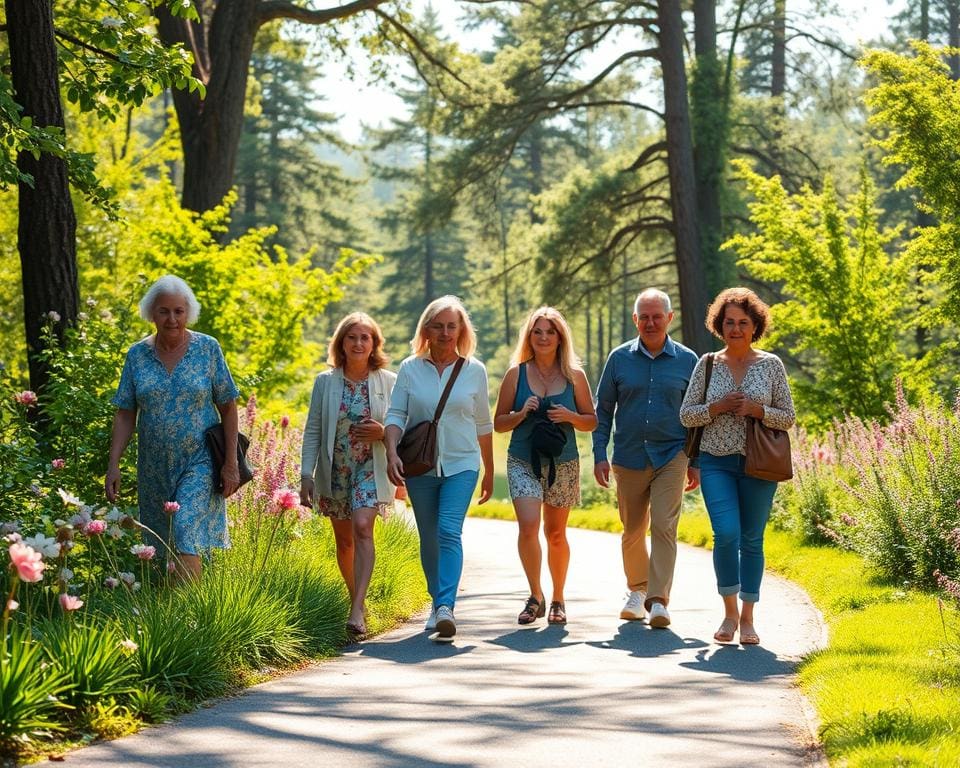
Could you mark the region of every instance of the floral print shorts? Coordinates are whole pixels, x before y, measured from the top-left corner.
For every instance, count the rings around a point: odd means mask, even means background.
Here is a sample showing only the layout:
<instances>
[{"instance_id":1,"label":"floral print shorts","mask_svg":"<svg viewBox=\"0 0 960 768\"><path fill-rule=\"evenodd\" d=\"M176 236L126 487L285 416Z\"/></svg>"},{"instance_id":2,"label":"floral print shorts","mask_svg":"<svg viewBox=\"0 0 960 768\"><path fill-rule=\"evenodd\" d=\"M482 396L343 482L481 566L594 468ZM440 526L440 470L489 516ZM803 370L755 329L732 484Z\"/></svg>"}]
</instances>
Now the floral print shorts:
<instances>
[{"instance_id":1,"label":"floral print shorts","mask_svg":"<svg viewBox=\"0 0 960 768\"><path fill-rule=\"evenodd\" d=\"M580 471L579 458L556 463L556 476L552 486L547 487L549 459L542 460L543 479L538 479L533 471L532 465L508 454L507 465L508 486L511 499L523 497L536 498L552 506L560 508L570 508L580 504Z\"/></svg>"}]
</instances>

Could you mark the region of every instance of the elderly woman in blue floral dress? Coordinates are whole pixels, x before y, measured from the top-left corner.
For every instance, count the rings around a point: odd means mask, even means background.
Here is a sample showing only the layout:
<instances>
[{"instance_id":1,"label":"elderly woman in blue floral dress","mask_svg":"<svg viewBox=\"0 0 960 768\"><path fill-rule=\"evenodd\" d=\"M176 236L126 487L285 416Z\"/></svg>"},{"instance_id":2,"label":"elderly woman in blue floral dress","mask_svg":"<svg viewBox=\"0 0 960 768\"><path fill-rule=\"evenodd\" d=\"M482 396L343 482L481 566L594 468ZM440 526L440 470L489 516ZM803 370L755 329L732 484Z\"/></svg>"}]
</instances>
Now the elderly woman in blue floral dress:
<instances>
[{"instance_id":1,"label":"elderly woman in blue floral dress","mask_svg":"<svg viewBox=\"0 0 960 768\"><path fill-rule=\"evenodd\" d=\"M385 369L387 359L383 352L383 335L378 324L367 313L355 312L342 319L328 345L328 369L316 376L304 431L301 458L301 504L312 507L316 501L319 513L330 518L335 535L338 567L350 594L351 606L346 630L358 640L367 633L364 604L373 569L375 556L373 537L374 522L378 514L385 515L392 504L396 490L387 475L383 424L397 375Z\"/></svg>"},{"instance_id":2,"label":"elderly woman in blue floral dress","mask_svg":"<svg viewBox=\"0 0 960 768\"><path fill-rule=\"evenodd\" d=\"M114 502L121 486L120 459L136 428L138 437L137 481L141 523L162 539L170 526L164 507L167 501L180 504L172 520L172 547L185 571L181 578L199 578L202 554L209 549L229 547L225 500L240 487L235 445L238 431L237 390L216 339L187 329L199 316L200 307L191 289L182 279L168 274L153 283L139 304L141 318L154 323L157 331L129 348L113 403L116 407L105 484L106 497ZM228 456L222 471L223 493L214 489L212 460L205 443L204 431L222 420Z\"/></svg>"}]
</instances>

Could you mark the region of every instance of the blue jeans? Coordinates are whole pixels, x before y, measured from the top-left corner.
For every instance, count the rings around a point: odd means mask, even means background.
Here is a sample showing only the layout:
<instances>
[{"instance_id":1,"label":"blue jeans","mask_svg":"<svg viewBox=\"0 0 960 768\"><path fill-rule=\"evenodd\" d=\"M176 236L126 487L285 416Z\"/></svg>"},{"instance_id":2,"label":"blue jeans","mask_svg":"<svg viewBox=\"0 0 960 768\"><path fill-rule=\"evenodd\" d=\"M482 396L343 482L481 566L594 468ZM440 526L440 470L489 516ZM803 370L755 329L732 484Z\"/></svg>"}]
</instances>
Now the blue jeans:
<instances>
[{"instance_id":1,"label":"blue jeans","mask_svg":"<svg viewBox=\"0 0 960 768\"><path fill-rule=\"evenodd\" d=\"M746 476L744 470L745 457L739 453L721 457L702 452L700 459L701 490L711 522L714 537L713 558L719 593L724 596L738 593L743 602L757 602L764 568L763 536L778 483Z\"/></svg>"},{"instance_id":2,"label":"blue jeans","mask_svg":"<svg viewBox=\"0 0 960 768\"><path fill-rule=\"evenodd\" d=\"M462 527L479 475L478 470L471 470L444 477L429 475L407 478L406 485L419 532L421 562L434 607L442 605L454 607L463 564Z\"/></svg>"}]
</instances>

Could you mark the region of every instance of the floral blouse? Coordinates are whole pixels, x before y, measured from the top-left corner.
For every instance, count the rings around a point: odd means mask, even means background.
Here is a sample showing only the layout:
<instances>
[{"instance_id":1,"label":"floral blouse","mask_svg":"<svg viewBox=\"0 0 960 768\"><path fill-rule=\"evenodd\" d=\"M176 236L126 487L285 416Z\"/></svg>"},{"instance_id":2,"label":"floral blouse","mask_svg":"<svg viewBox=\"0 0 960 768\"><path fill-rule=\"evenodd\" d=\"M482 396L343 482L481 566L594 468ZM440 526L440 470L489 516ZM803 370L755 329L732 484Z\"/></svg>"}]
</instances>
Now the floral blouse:
<instances>
[{"instance_id":1,"label":"floral blouse","mask_svg":"<svg viewBox=\"0 0 960 768\"><path fill-rule=\"evenodd\" d=\"M795 411L783 362L774 354L759 351L760 358L749 366L739 386L735 382L731 371L721 359L715 357L709 386L704 397L706 356L701 357L694 370L680 410L680 421L687 427L704 426L700 451L717 456L724 456L738 453L745 454L746 438L745 418L731 413L723 413L711 418L708 409L710 404L718 401L732 391L740 391L750 399L762 405L764 410L763 424L771 428L787 430L795 423Z\"/></svg>"}]
</instances>

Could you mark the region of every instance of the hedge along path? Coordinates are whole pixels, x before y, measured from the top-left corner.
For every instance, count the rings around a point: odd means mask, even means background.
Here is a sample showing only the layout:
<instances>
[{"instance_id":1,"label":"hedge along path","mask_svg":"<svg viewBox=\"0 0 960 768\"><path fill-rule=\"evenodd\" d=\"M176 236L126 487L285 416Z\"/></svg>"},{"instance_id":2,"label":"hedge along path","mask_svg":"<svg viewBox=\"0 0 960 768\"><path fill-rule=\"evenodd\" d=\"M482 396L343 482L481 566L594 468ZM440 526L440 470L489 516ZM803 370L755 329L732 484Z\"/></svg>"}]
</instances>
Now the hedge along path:
<instances>
[{"instance_id":1,"label":"hedge along path","mask_svg":"<svg viewBox=\"0 0 960 768\"><path fill-rule=\"evenodd\" d=\"M763 643L760 647L720 646L710 640L723 613L715 589L710 552L680 545L671 606L673 625L664 631L617 618L625 596L618 535L569 529L572 558L566 593L567 627L547 626L543 619L529 628L517 627L516 618L528 593L515 550L516 529L513 523L467 518L465 529L466 568L457 605L458 633L453 645L434 644L422 630L422 616L387 634L347 648L343 657L250 689L243 694L130 737L81 749L66 758L74 768L113 766L285 766L477 766L622 766L630 758L651 766L825 765L814 743L808 711L793 681L798 659L824 643L823 621L803 591L789 582L766 574L756 622Z\"/></svg>"}]
</instances>

